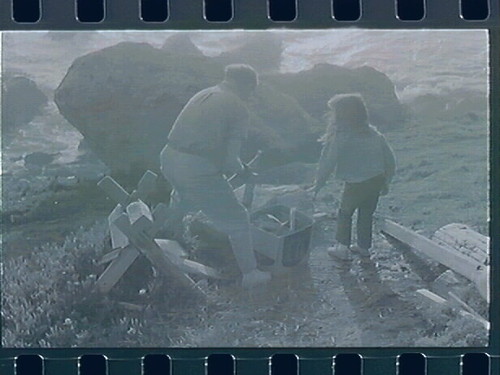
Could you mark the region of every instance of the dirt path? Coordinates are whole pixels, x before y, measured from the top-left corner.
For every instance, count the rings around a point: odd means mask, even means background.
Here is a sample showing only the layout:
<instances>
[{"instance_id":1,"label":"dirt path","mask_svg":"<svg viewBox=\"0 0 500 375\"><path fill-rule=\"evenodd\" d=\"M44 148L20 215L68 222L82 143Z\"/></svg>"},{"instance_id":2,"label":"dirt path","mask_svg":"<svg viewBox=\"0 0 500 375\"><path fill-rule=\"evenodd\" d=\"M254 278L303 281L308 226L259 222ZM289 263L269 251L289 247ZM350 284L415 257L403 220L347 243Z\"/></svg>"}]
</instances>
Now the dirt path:
<instances>
[{"instance_id":1,"label":"dirt path","mask_svg":"<svg viewBox=\"0 0 500 375\"><path fill-rule=\"evenodd\" d=\"M188 319L188 326L178 338L180 344L191 346L235 346L252 347L256 346L335 347L412 346L421 333L429 328L429 324L416 308L412 300L412 292L422 284L416 275L408 280L405 272L394 275L388 264L394 264L399 255L379 234L376 239L377 248L384 248L368 262L362 262L356 257L350 267L339 268L327 254L326 249L333 241L334 220L330 219L317 224L314 235L312 252L307 266L296 270L288 276L275 279L267 288L252 292L245 292L232 286L211 290L210 303L202 313L195 314Z\"/></svg>"}]
</instances>

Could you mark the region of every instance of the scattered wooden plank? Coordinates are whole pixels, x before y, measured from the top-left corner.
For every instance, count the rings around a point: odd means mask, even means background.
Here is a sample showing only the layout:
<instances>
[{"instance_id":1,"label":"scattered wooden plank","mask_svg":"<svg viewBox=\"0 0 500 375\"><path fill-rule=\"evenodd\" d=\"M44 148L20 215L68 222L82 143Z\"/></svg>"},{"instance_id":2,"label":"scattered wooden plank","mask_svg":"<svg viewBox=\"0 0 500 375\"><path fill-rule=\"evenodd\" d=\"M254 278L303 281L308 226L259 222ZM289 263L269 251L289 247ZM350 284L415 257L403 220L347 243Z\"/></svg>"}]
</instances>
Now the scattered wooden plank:
<instances>
[{"instance_id":1,"label":"scattered wooden plank","mask_svg":"<svg viewBox=\"0 0 500 375\"><path fill-rule=\"evenodd\" d=\"M112 178L108 176L106 176L98 182L98 186L105 191L108 196L114 201L122 205L122 206L126 206L128 202L129 198L128 192L124 189Z\"/></svg>"},{"instance_id":2,"label":"scattered wooden plank","mask_svg":"<svg viewBox=\"0 0 500 375\"><path fill-rule=\"evenodd\" d=\"M120 249L120 253L109 265L106 269L101 275L96 282L97 287L100 292L104 293L108 293L116 284L124 274L137 258L141 254L133 247L129 246L123 249Z\"/></svg>"},{"instance_id":3,"label":"scattered wooden plank","mask_svg":"<svg viewBox=\"0 0 500 375\"><path fill-rule=\"evenodd\" d=\"M124 208L120 203L116 206L108 217L108 224L110 232L111 244L113 249L118 249L123 248L129 245L128 239L117 227L114 222L119 216L125 212Z\"/></svg>"},{"instance_id":4,"label":"scattered wooden plank","mask_svg":"<svg viewBox=\"0 0 500 375\"><path fill-rule=\"evenodd\" d=\"M436 231L432 237L432 240L444 247L452 248L473 259L480 264L487 265L489 264L489 237L481 234L466 225L457 223L453 223L442 227Z\"/></svg>"},{"instance_id":5,"label":"scattered wooden plank","mask_svg":"<svg viewBox=\"0 0 500 375\"><path fill-rule=\"evenodd\" d=\"M143 199L155 189L158 176L154 172L147 170L139 182L137 189L130 194L110 176L106 176L98 182L98 186L105 191L108 196L115 202L120 204L124 207L133 201L139 199Z\"/></svg>"},{"instance_id":6,"label":"scattered wooden plank","mask_svg":"<svg viewBox=\"0 0 500 375\"><path fill-rule=\"evenodd\" d=\"M447 300L438 295L426 289L420 289L416 292L420 295L431 301L438 306L443 309L447 307Z\"/></svg>"},{"instance_id":7,"label":"scattered wooden plank","mask_svg":"<svg viewBox=\"0 0 500 375\"><path fill-rule=\"evenodd\" d=\"M181 271L164 253L158 244L145 233L152 224L150 220L143 216L131 224L127 215L125 213L114 221L119 229L126 234L133 245L143 254L147 257L151 264L158 268L164 275L168 277L181 286L196 293L200 297L206 297L203 292L190 277Z\"/></svg>"},{"instance_id":8,"label":"scattered wooden plank","mask_svg":"<svg viewBox=\"0 0 500 375\"><path fill-rule=\"evenodd\" d=\"M196 262L191 260L186 259L182 259L180 264L180 268L185 272L189 274L194 274L205 277L215 279L223 279L223 276L216 270L210 267Z\"/></svg>"},{"instance_id":9,"label":"scattered wooden plank","mask_svg":"<svg viewBox=\"0 0 500 375\"><path fill-rule=\"evenodd\" d=\"M154 240L171 260L175 264L183 271L187 273L214 279L223 279L223 277L217 270L213 268L191 260L187 259L187 254L177 241L162 239L156 239Z\"/></svg>"},{"instance_id":10,"label":"scattered wooden plank","mask_svg":"<svg viewBox=\"0 0 500 375\"><path fill-rule=\"evenodd\" d=\"M382 231L426 255L436 261L442 264L465 277L473 282L481 295L485 300L489 302L489 269L472 258L465 255L453 248L444 247L429 239L390 220L385 219L382 225Z\"/></svg>"},{"instance_id":11,"label":"scattered wooden plank","mask_svg":"<svg viewBox=\"0 0 500 375\"><path fill-rule=\"evenodd\" d=\"M96 262L99 265L103 265L109 263L115 259L119 256L122 249L120 248L116 249L115 249L105 254L100 260Z\"/></svg>"},{"instance_id":12,"label":"scattered wooden plank","mask_svg":"<svg viewBox=\"0 0 500 375\"><path fill-rule=\"evenodd\" d=\"M482 321L487 321L471 307L463 301L455 294L449 290L448 295L461 309L462 309L466 311L475 316L477 320Z\"/></svg>"},{"instance_id":13,"label":"scattered wooden plank","mask_svg":"<svg viewBox=\"0 0 500 375\"><path fill-rule=\"evenodd\" d=\"M143 217L147 218L149 221L153 222L153 216L149 208L141 199L130 203L126 208L126 210L130 223L133 224L138 220Z\"/></svg>"},{"instance_id":14,"label":"scattered wooden plank","mask_svg":"<svg viewBox=\"0 0 500 375\"><path fill-rule=\"evenodd\" d=\"M187 258L187 254L180 244L177 241L165 239L156 239L154 240L167 255L178 258Z\"/></svg>"},{"instance_id":15,"label":"scattered wooden plank","mask_svg":"<svg viewBox=\"0 0 500 375\"><path fill-rule=\"evenodd\" d=\"M153 225L150 231L152 231L149 233L153 236L163 229L165 223L171 214L171 210L167 205L163 203L159 203L154 209L152 213L153 219Z\"/></svg>"},{"instance_id":16,"label":"scattered wooden plank","mask_svg":"<svg viewBox=\"0 0 500 375\"><path fill-rule=\"evenodd\" d=\"M145 310L145 306L134 304L127 302L118 302L118 305L127 310L137 312L142 312Z\"/></svg>"},{"instance_id":17,"label":"scattered wooden plank","mask_svg":"<svg viewBox=\"0 0 500 375\"><path fill-rule=\"evenodd\" d=\"M130 196L129 200L132 201L138 199L144 199L148 195L154 191L156 187L156 183L158 178L157 174L149 170L147 170L142 177L138 184L137 190L135 190Z\"/></svg>"},{"instance_id":18,"label":"scattered wooden plank","mask_svg":"<svg viewBox=\"0 0 500 375\"><path fill-rule=\"evenodd\" d=\"M447 309L452 309L456 311L460 315L474 320L482 324L485 329L490 330L490 323L485 319L481 317L471 313L458 308L454 308L447 300L436 294L426 289L417 289L417 294L421 296L425 302L425 300L432 302L434 306L438 307L440 311Z\"/></svg>"}]
</instances>

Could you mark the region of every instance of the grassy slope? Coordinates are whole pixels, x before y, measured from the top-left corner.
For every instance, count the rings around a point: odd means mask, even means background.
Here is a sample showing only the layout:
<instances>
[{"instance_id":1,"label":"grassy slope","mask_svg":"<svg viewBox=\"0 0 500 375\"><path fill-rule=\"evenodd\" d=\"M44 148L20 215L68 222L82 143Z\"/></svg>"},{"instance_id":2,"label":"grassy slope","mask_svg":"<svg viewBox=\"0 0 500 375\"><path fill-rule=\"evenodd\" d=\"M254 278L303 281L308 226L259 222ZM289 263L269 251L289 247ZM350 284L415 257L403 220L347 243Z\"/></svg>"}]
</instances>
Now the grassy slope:
<instances>
[{"instance_id":1,"label":"grassy slope","mask_svg":"<svg viewBox=\"0 0 500 375\"><path fill-rule=\"evenodd\" d=\"M487 127L485 122L466 123L447 121L410 124L400 130L385 134L397 156L398 169L388 196L384 197L379 211L382 216L388 216L405 225L428 234L432 233L440 227L453 222L462 222L487 235L487 167Z\"/></svg>"}]
</instances>

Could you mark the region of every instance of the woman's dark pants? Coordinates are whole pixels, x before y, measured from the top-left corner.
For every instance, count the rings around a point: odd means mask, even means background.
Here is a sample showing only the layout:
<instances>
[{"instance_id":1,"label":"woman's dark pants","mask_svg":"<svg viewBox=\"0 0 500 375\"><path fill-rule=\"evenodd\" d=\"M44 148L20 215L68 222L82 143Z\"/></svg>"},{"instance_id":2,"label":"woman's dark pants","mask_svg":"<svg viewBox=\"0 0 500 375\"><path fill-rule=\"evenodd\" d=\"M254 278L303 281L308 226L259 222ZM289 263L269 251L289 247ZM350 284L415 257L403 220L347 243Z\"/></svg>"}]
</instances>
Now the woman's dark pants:
<instances>
[{"instance_id":1,"label":"woman's dark pants","mask_svg":"<svg viewBox=\"0 0 500 375\"><path fill-rule=\"evenodd\" d=\"M357 243L360 248L365 249L369 249L372 244L372 227L373 215L378 203L380 193L385 183L385 176L379 175L359 183L350 183L346 182L342 196L338 217L336 239L340 243L350 247L351 243L352 217L356 209L358 210L357 217Z\"/></svg>"}]
</instances>

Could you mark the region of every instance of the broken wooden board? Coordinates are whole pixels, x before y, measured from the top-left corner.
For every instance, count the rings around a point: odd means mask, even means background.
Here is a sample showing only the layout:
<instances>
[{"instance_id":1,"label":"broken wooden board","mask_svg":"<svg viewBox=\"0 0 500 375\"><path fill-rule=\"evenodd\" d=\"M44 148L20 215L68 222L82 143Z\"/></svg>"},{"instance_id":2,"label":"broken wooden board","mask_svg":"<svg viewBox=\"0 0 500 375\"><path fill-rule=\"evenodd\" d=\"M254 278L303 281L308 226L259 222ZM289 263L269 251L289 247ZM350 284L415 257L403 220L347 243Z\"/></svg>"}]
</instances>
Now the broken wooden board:
<instances>
[{"instance_id":1,"label":"broken wooden board","mask_svg":"<svg viewBox=\"0 0 500 375\"><path fill-rule=\"evenodd\" d=\"M173 282L189 290L194 292L199 296L205 297L204 293L189 276L182 272L176 264L168 257L165 254L158 244L146 234L147 230L151 228L152 222L144 216L141 217L132 224L126 214L123 214L115 220L117 227L128 237L130 241L140 252L146 256L151 263L153 265L166 276L175 281Z\"/></svg>"},{"instance_id":2,"label":"broken wooden board","mask_svg":"<svg viewBox=\"0 0 500 375\"><path fill-rule=\"evenodd\" d=\"M98 264L103 264L110 263L106 269L97 280L96 284L100 292L107 293L114 287L132 264L140 255L140 251L131 245L121 249L116 249L108 253L102 257ZM187 255L180 245L176 241L163 239L155 239L154 241L160 246L165 253L179 269L188 274L214 279L223 279L224 277L215 269L191 260L186 259Z\"/></svg>"},{"instance_id":3,"label":"broken wooden board","mask_svg":"<svg viewBox=\"0 0 500 375\"><path fill-rule=\"evenodd\" d=\"M124 210L123 206L119 203L111 213L108 218L108 222L110 233L112 247L113 249L124 248L129 245L129 240L126 235L121 232L114 222L119 216L126 212L128 216L131 223L132 224L139 218L142 216L146 216L149 220L153 221L153 215L148 206L141 200L139 199L135 201L128 204Z\"/></svg>"},{"instance_id":4,"label":"broken wooden board","mask_svg":"<svg viewBox=\"0 0 500 375\"><path fill-rule=\"evenodd\" d=\"M130 194L110 176L106 176L98 182L98 186L114 201L124 207L136 200L143 199L152 192L154 191L158 177L154 172L147 170L139 182L137 189Z\"/></svg>"},{"instance_id":5,"label":"broken wooden board","mask_svg":"<svg viewBox=\"0 0 500 375\"><path fill-rule=\"evenodd\" d=\"M416 293L421 297L424 302L431 302L441 312L447 309L453 310L457 311L459 315L472 319L483 325L484 328L488 330L490 329L490 322L476 314L473 314L467 311L457 308L450 304L448 300L426 289L419 289Z\"/></svg>"},{"instance_id":6,"label":"broken wooden board","mask_svg":"<svg viewBox=\"0 0 500 375\"><path fill-rule=\"evenodd\" d=\"M187 259L187 254L177 241L162 239L155 239L155 241L158 245L172 261L175 264L183 271L186 273L213 279L221 279L225 278L215 269L192 260Z\"/></svg>"},{"instance_id":7,"label":"broken wooden board","mask_svg":"<svg viewBox=\"0 0 500 375\"><path fill-rule=\"evenodd\" d=\"M117 205L113 210L108 217L108 225L110 233L111 241L111 245L113 249L120 249L126 247L129 243L127 237L115 226L114 222L119 216L125 212L124 208L121 204L117 204Z\"/></svg>"},{"instance_id":8,"label":"broken wooden board","mask_svg":"<svg viewBox=\"0 0 500 375\"><path fill-rule=\"evenodd\" d=\"M165 239L155 239L155 241L166 254L177 258L187 258L187 253L177 241Z\"/></svg>"},{"instance_id":9,"label":"broken wooden board","mask_svg":"<svg viewBox=\"0 0 500 375\"><path fill-rule=\"evenodd\" d=\"M475 260L480 264L489 265L489 237L481 234L466 225L457 223L453 223L442 227L436 231L432 237L432 240L444 247L454 248L463 254Z\"/></svg>"},{"instance_id":10,"label":"broken wooden board","mask_svg":"<svg viewBox=\"0 0 500 375\"><path fill-rule=\"evenodd\" d=\"M101 293L107 293L116 285L123 275L133 263L137 258L140 254L133 246L128 246L120 250L118 255L114 258L106 269L101 275L96 282L96 285Z\"/></svg>"},{"instance_id":11,"label":"broken wooden board","mask_svg":"<svg viewBox=\"0 0 500 375\"><path fill-rule=\"evenodd\" d=\"M171 255L182 258L187 258L187 254L177 241L165 239L153 239L163 250ZM101 265L109 263L118 257L119 257L122 249L120 247L119 249L115 249L109 252L102 257L97 263L97 264Z\"/></svg>"},{"instance_id":12,"label":"broken wooden board","mask_svg":"<svg viewBox=\"0 0 500 375\"><path fill-rule=\"evenodd\" d=\"M390 220L383 220L381 231L419 251L434 260L442 264L465 277L474 283L480 294L485 300L489 302L489 268L478 262L474 259L465 255L453 248L449 247L444 247L433 241L413 231Z\"/></svg>"}]
</instances>

